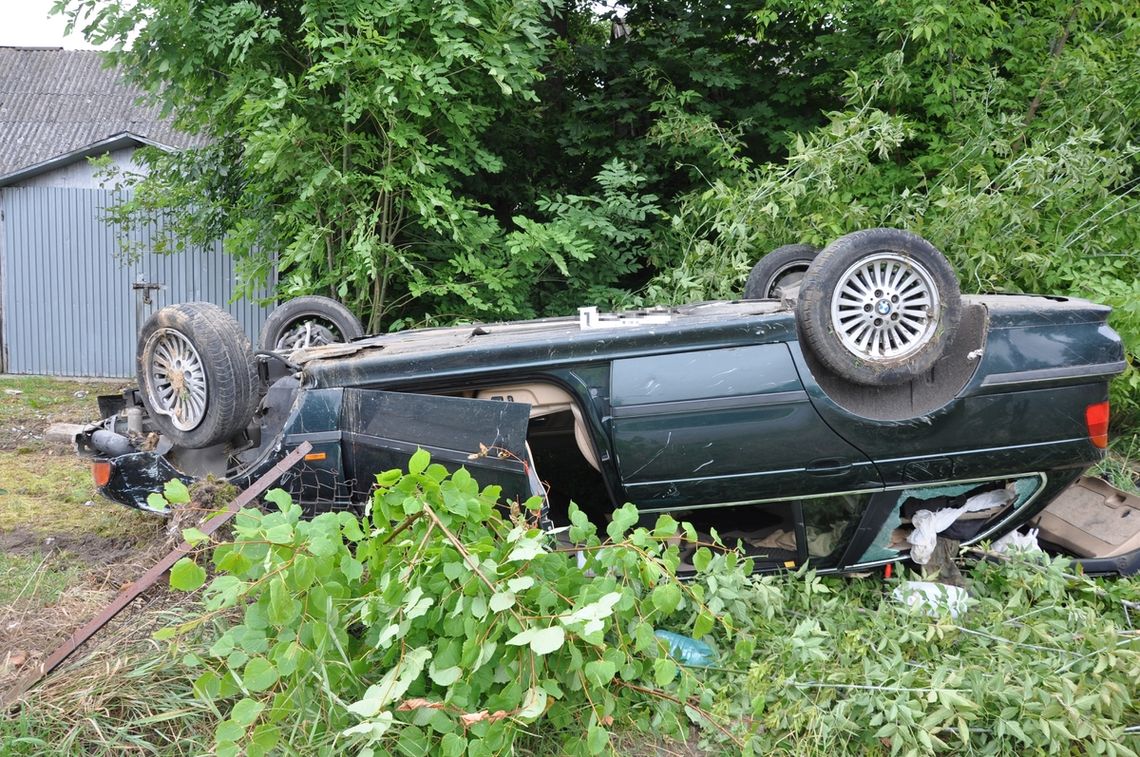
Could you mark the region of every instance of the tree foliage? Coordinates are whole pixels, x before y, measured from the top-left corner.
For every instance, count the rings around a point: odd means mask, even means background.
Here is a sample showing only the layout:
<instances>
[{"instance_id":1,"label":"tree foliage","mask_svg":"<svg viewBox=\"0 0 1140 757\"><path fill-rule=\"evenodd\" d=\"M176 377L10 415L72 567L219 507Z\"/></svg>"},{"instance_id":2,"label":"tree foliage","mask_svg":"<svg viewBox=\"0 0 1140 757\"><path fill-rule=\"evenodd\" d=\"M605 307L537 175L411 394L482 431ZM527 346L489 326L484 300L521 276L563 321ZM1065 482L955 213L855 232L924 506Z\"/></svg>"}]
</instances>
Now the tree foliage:
<instances>
[{"instance_id":1,"label":"tree foliage","mask_svg":"<svg viewBox=\"0 0 1140 757\"><path fill-rule=\"evenodd\" d=\"M459 176L502 168L500 159L485 148L481 136L512 98L530 99L544 52L544 2L366 2L362 0L206 1L187 6L177 0L99 3L94 0L61 0L94 40L115 42L111 60L173 113L176 126L207 139L205 146L177 155L151 151L147 175L118 219L125 222L173 207L182 228L193 235L226 236L227 247L257 273L277 265L283 295L327 290L369 315L374 330L409 297L426 293L463 292L493 283L494 270L463 270L451 278L433 274L462 251L477 250L498 232L473 199L455 192Z\"/></svg>"},{"instance_id":2,"label":"tree foliage","mask_svg":"<svg viewBox=\"0 0 1140 757\"><path fill-rule=\"evenodd\" d=\"M853 45L850 29L879 29L864 41L868 49L843 85L847 108L830 113L828 124L795 137L785 160L750 166L740 160L725 160L726 170L709 188L685 196L665 243L678 257L649 287L650 298L670 300L732 295L755 259L782 243L801 241L823 245L842 233L873 226L905 227L930 239L951 258L966 291L1022 291L1087 297L1115 306L1112 322L1125 338L1132 361L1140 351L1140 223L1140 202L1136 134L1140 133L1140 12L1133 4L1041 2L997 5L971 0L949 3L918 1L888 4L775 3L831 26L833 32L818 39L822 51ZM1116 387L1121 409L1136 413L1140 381L1134 368ZM673 118L664 136L710 133L681 118Z\"/></svg>"},{"instance_id":3,"label":"tree foliage","mask_svg":"<svg viewBox=\"0 0 1140 757\"><path fill-rule=\"evenodd\" d=\"M540 720L566 754L597 754L611 748L612 731L634 728L685 738L688 718L710 718L694 693L702 688L697 671L681 670L653 629L667 624L706 635L718 624L733 637L735 612L697 586L677 580L678 544L697 535L664 515L654 529L634 528L639 516L630 504L616 512L602 539L583 513L572 507L568 538L579 546L558 550L536 524L539 498L506 514L499 508L497 487L481 488L464 469L451 475L421 450L411 458L408 475L396 470L381 474L367 514L327 513L307 521L282 490L269 493L277 512L241 511L234 522L235 542L215 547L211 559L218 575L205 586L203 613L161 634L184 634L214 618L227 617L220 634L186 660L201 671L193 684L197 695L218 709L214 748L218 755L265 754L287 738L295 751L478 755L507 754L525 729ZM171 587L194 591L206 582L205 572L188 557L171 570ZM735 557L714 558L704 547L701 563L709 574L735 569Z\"/></svg>"}]
</instances>

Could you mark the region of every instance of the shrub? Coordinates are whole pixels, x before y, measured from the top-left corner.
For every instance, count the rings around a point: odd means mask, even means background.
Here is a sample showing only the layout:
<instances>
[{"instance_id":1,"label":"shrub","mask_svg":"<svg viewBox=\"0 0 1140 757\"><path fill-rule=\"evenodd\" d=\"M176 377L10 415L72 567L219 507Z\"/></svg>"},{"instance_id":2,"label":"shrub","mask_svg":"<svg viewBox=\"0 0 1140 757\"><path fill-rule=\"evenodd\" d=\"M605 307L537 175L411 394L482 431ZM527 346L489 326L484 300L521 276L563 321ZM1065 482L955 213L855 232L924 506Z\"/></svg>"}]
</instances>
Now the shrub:
<instances>
[{"instance_id":1,"label":"shrub","mask_svg":"<svg viewBox=\"0 0 1140 757\"><path fill-rule=\"evenodd\" d=\"M604 544L580 510L572 511L568 538L580 547L553 548L537 525L538 499L505 515L497 506L498 488L481 489L465 470L449 475L422 450L412 458L408 475L393 471L381 475L368 514L326 513L307 521L283 491L269 493L277 512L241 511L234 522L235 542L215 547L212 557L218 575L207 584L205 571L186 557L171 570L171 585L189 591L205 584L203 614L163 634L186 632L213 618L225 619L223 631L203 653L189 655L188 662L205 668L194 684L197 694L219 708L215 748L219 754L264 754L286 737L295 749L300 739L313 746L453 755L503 754L532 722L543 720L542 731L558 733L565 752L595 754L607 747L613 729L637 729L685 737L688 717L702 718L698 679L668 656L653 631L659 623L703 637L718 624L732 638L734 610L719 600L707 605L702 586L677 581L679 525L664 515L653 530L633 527L639 518L632 505L615 511ZM738 571L734 556L718 558L704 546L695 560L706 571Z\"/></svg>"}]
</instances>

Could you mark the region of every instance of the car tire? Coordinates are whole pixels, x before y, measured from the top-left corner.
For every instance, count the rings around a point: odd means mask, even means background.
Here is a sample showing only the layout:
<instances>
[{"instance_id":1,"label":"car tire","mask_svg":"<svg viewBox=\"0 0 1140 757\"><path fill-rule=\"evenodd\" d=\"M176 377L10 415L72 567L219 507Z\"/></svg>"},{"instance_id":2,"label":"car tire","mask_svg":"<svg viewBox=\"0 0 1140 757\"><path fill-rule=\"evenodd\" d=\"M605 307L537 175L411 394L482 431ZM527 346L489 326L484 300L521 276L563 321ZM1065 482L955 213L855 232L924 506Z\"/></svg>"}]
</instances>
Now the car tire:
<instances>
[{"instance_id":1,"label":"car tire","mask_svg":"<svg viewBox=\"0 0 1140 757\"><path fill-rule=\"evenodd\" d=\"M257 386L250 341L236 320L219 306L203 302L193 302L166 307L153 314L145 323L139 335L136 357L136 371L141 397L151 420L160 431L179 447L204 448L226 441L249 425L257 403Z\"/></svg>"},{"instance_id":2,"label":"car tire","mask_svg":"<svg viewBox=\"0 0 1140 757\"><path fill-rule=\"evenodd\" d=\"M330 298L316 295L295 298L280 305L268 317L262 330L260 340L261 349L266 351L289 350L348 341L363 335L363 326L357 317L344 305Z\"/></svg>"},{"instance_id":3,"label":"car tire","mask_svg":"<svg viewBox=\"0 0 1140 757\"><path fill-rule=\"evenodd\" d=\"M811 263L819 253L819 249L807 244L789 244L777 248L769 252L754 265L747 279L743 294L745 299L773 299L779 296L778 288L799 285Z\"/></svg>"},{"instance_id":4,"label":"car tire","mask_svg":"<svg viewBox=\"0 0 1140 757\"><path fill-rule=\"evenodd\" d=\"M924 238L904 230L881 228L859 231L839 238L822 250L804 275L796 307L797 323L801 339L824 365L842 378L864 385L898 385L926 373L937 361L958 324L961 313L961 298L956 274L942 253Z\"/></svg>"}]
</instances>

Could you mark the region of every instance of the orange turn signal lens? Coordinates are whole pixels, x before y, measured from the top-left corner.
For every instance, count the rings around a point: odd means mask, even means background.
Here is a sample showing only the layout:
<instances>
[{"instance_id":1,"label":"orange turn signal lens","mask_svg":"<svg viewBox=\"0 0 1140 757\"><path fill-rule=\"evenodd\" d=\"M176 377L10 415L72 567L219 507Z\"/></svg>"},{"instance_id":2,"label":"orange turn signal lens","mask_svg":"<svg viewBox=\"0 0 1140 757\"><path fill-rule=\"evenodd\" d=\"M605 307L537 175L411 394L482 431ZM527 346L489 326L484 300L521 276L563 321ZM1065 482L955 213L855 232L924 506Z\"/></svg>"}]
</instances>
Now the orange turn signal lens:
<instances>
[{"instance_id":1,"label":"orange turn signal lens","mask_svg":"<svg viewBox=\"0 0 1140 757\"><path fill-rule=\"evenodd\" d=\"M97 460L92 463L92 476L97 486L101 487L106 486L110 479L113 467L111 462L107 460Z\"/></svg>"},{"instance_id":2,"label":"orange turn signal lens","mask_svg":"<svg viewBox=\"0 0 1140 757\"><path fill-rule=\"evenodd\" d=\"M1109 402L1106 401L1088 406L1085 413L1089 439L1094 446L1103 449L1108 446Z\"/></svg>"},{"instance_id":3,"label":"orange turn signal lens","mask_svg":"<svg viewBox=\"0 0 1140 757\"><path fill-rule=\"evenodd\" d=\"M327 452L314 452L305 455L303 459L306 461L324 461L327 457Z\"/></svg>"}]
</instances>

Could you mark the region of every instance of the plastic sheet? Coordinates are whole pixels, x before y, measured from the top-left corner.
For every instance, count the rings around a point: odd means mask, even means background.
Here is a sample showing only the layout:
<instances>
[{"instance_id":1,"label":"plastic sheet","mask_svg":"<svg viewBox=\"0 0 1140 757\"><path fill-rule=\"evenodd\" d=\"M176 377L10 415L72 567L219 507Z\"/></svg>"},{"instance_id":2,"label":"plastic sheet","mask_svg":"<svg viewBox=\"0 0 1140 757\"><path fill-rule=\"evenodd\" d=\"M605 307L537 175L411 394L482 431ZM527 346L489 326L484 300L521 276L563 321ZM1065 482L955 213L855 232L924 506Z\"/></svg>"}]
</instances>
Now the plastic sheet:
<instances>
[{"instance_id":1,"label":"plastic sheet","mask_svg":"<svg viewBox=\"0 0 1140 757\"><path fill-rule=\"evenodd\" d=\"M684 665L700 667L707 667L715 663L715 653L711 646L705 643L684 635L664 630L655 630L655 636L666 643L669 656L678 662Z\"/></svg>"},{"instance_id":2,"label":"plastic sheet","mask_svg":"<svg viewBox=\"0 0 1140 757\"><path fill-rule=\"evenodd\" d=\"M1014 493L1007 488L984 492L968 499L960 508L944 508L936 511L918 510L912 517L913 532L906 538L912 546L910 556L915 563L922 565L927 564L934 550L938 534L948 528L965 513L984 510L1007 504L1014 498Z\"/></svg>"},{"instance_id":3,"label":"plastic sheet","mask_svg":"<svg viewBox=\"0 0 1140 757\"><path fill-rule=\"evenodd\" d=\"M1024 534L1017 531L1010 532L993 543L992 548L994 552L1003 553L1012 550L1031 552L1041 552L1037 537L1039 532L1039 528L1031 528Z\"/></svg>"},{"instance_id":4,"label":"plastic sheet","mask_svg":"<svg viewBox=\"0 0 1140 757\"><path fill-rule=\"evenodd\" d=\"M938 617L947 613L955 619L967 611L968 603L968 593L960 587L925 581L903 581L892 593L892 597L897 601L913 609L933 617Z\"/></svg>"}]
</instances>

